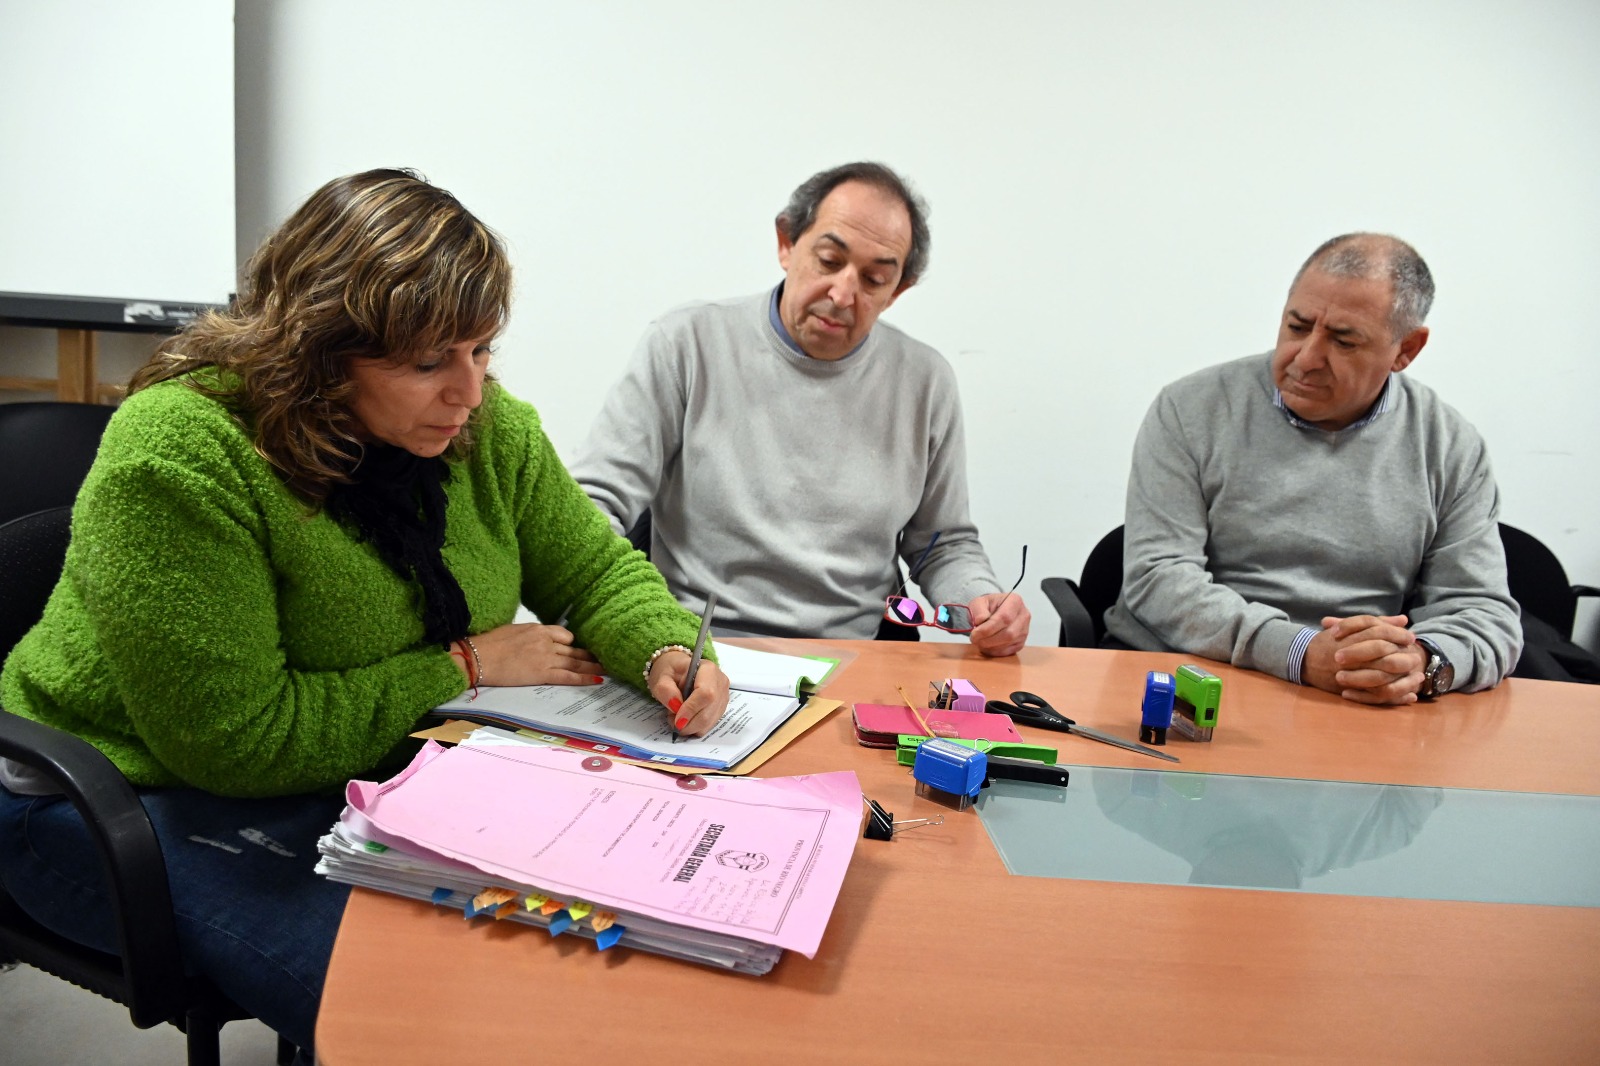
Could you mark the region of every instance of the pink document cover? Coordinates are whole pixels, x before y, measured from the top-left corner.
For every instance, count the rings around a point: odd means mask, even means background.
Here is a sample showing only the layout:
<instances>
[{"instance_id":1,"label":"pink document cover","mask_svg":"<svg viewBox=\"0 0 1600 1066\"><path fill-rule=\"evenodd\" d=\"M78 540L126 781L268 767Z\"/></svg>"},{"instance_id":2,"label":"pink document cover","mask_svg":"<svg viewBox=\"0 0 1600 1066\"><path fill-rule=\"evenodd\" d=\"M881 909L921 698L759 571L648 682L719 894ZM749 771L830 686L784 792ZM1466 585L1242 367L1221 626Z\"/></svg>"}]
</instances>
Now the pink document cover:
<instances>
[{"instance_id":1,"label":"pink document cover","mask_svg":"<svg viewBox=\"0 0 1600 1066\"><path fill-rule=\"evenodd\" d=\"M854 772L762 779L668 775L560 746L440 747L430 741L405 771L385 783L352 781L346 790L349 806L387 839L469 865L486 874L486 884L502 881L700 929L736 936L815 956L860 831L863 797Z\"/></svg>"},{"instance_id":2,"label":"pink document cover","mask_svg":"<svg viewBox=\"0 0 1600 1066\"><path fill-rule=\"evenodd\" d=\"M923 719L936 736L966 739L982 739L994 741L1024 742L1010 717L1002 714L946 710L929 708L918 710ZM864 745L894 747L897 735L927 736L907 706L857 703L854 707L854 718L859 739Z\"/></svg>"}]
</instances>

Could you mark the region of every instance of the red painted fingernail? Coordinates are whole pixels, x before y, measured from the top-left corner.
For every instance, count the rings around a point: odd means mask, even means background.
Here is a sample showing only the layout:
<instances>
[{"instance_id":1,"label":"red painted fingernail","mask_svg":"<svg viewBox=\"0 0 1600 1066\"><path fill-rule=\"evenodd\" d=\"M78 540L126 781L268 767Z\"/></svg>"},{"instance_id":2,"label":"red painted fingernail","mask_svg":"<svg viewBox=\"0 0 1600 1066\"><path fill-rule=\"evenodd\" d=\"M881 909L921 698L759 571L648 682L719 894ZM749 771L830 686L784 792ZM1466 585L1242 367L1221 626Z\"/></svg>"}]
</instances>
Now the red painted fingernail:
<instances>
[{"instance_id":1,"label":"red painted fingernail","mask_svg":"<svg viewBox=\"0 0 1600 1066\"><path fill-rule=\"evenodd\" d=\"M669 700L667 705L670 711L675 714L682 706L683 700L679 697L674 697Z\"/></svg>"},{"instance_id":2,"label":"red painted fingernail","mask_svg":"<svg viewBox=\"0 0 1600 1066\"><path fill-rule=\"evenodd\" d=\"M604 678L600 675L592 675L591 677L592 683L597 684L603 683Z\"/></svg>"},{"instance_id":3,"label":"red painted fingernail","mask_svg":"<svg viewBox=\"0 0 1600 1066\"><path fill-rule=\"evenodd\" d=\"M675 726L678 730L682 730L687 725L688 721L687 716L676 719Z\"/></svg>"}]
</instances>

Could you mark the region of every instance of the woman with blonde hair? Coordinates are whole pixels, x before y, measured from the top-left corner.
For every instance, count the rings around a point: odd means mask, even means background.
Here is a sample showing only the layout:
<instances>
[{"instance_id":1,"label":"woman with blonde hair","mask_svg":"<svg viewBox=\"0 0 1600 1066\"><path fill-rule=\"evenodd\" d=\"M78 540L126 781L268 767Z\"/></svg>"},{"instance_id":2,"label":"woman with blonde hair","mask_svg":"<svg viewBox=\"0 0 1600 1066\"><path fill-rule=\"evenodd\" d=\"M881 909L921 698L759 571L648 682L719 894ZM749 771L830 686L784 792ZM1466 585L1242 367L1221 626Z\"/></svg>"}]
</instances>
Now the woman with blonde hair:
<instances>
[{"instance_id":1,"label":"woman with blonde hair","mask_svg":"<svg viewBox=\"0 0 1600 1066\"><path fill-rule=\"evenodd\" d=\"M566 472L533 411L487 375L491 346L507 320L512 275L501 241L452 196L407 171L378 170L336 179L317 191L255 253L235 306L195 321L136 374L76 502L66 566L40 623L17 645L0 674L0 706L84 737L107 755L138 789L164 847L187 965L297 1045L309 1048L325 967L348 890L313 874L317 838L337 820L344 782L391 767L423 713L476 685L595 684L602 670L654 693L681 732L706 732L726 708L727 682L714 667L700 669L689 698L678 699L698 621L673 601L656 570L611 529ZM94 850L72 806L18 766L0 762L0 874L9 893L40 922L90 946L117 950ZM519 604L567 625L513 624Z\"/></svg>"}]
</instances>

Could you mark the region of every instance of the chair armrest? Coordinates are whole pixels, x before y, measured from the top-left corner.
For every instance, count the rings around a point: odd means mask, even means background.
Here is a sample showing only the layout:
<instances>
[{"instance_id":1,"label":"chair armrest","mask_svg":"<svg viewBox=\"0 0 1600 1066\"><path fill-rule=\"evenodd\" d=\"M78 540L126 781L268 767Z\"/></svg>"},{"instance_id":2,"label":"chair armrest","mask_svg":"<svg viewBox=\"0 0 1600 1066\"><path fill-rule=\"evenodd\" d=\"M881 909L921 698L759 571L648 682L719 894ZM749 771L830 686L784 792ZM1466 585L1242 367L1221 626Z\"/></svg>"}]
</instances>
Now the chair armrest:
<instances>
[{"instance_id":1,"label":"chair armrest","mask_svg":"<svg viewBox=\"0 0 1600 1066\"><path fill-rule=\"evenodd\" d=\"M1051 577L1043 579L1040 586L1059 616L1061 621L1058 643L1063 647L1093 648L1097 646L1094 625L1088 610L1082 602L1076 583L1067 578Z\"/></svg>"},{"instance_id":2,"label":"chair armrest","mask_svg":"<svg viewBox=\"0 0 1600 1066\"><path fill-rule=\"evenodd\" d=\"M1600 588L1592 586L1579 584L1571 585L1571 590L1574 597L1596 596L1600 596Z\"/></svg>"},{"instance_id":3,"label":"chair armrest","mask_svg":"<svg viewBox=\"0 0 1600 1066\"><path fill-rule=\"evenodd\" d=\"M187 984L177 938L166 866L156 834L140 801L129 782L102 752L81 738L0 709L0 755L44 773L66 795L84 819L103 862L119 938L119 946L130 996L128 1006L134 1025L144 1028L184 1016Z\"/></svg>"}]
</instances>

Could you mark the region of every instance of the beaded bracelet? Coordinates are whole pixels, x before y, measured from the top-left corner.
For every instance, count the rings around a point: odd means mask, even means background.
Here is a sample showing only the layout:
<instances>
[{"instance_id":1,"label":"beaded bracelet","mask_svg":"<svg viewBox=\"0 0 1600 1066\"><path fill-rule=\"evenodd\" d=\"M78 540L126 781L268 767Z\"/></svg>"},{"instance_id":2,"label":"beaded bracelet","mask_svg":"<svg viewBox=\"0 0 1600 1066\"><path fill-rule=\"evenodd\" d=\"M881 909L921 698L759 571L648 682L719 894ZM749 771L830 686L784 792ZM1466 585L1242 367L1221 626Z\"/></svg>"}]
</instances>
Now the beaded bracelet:
<instances>
[{"instance_id":1,"label":"beaded bracelet","mask_svg":"<svg viewBox=\"0 0 1600 1066\"><path fill-rule=\"evenodd\" d=\"M692 657L693 654L689 648L678 644L674 644L661 647L651 654L644 667L644 679L648 687L651 672L656 661L663 654L670 651L678 651Z\"/></svg>"}]
</instances>

